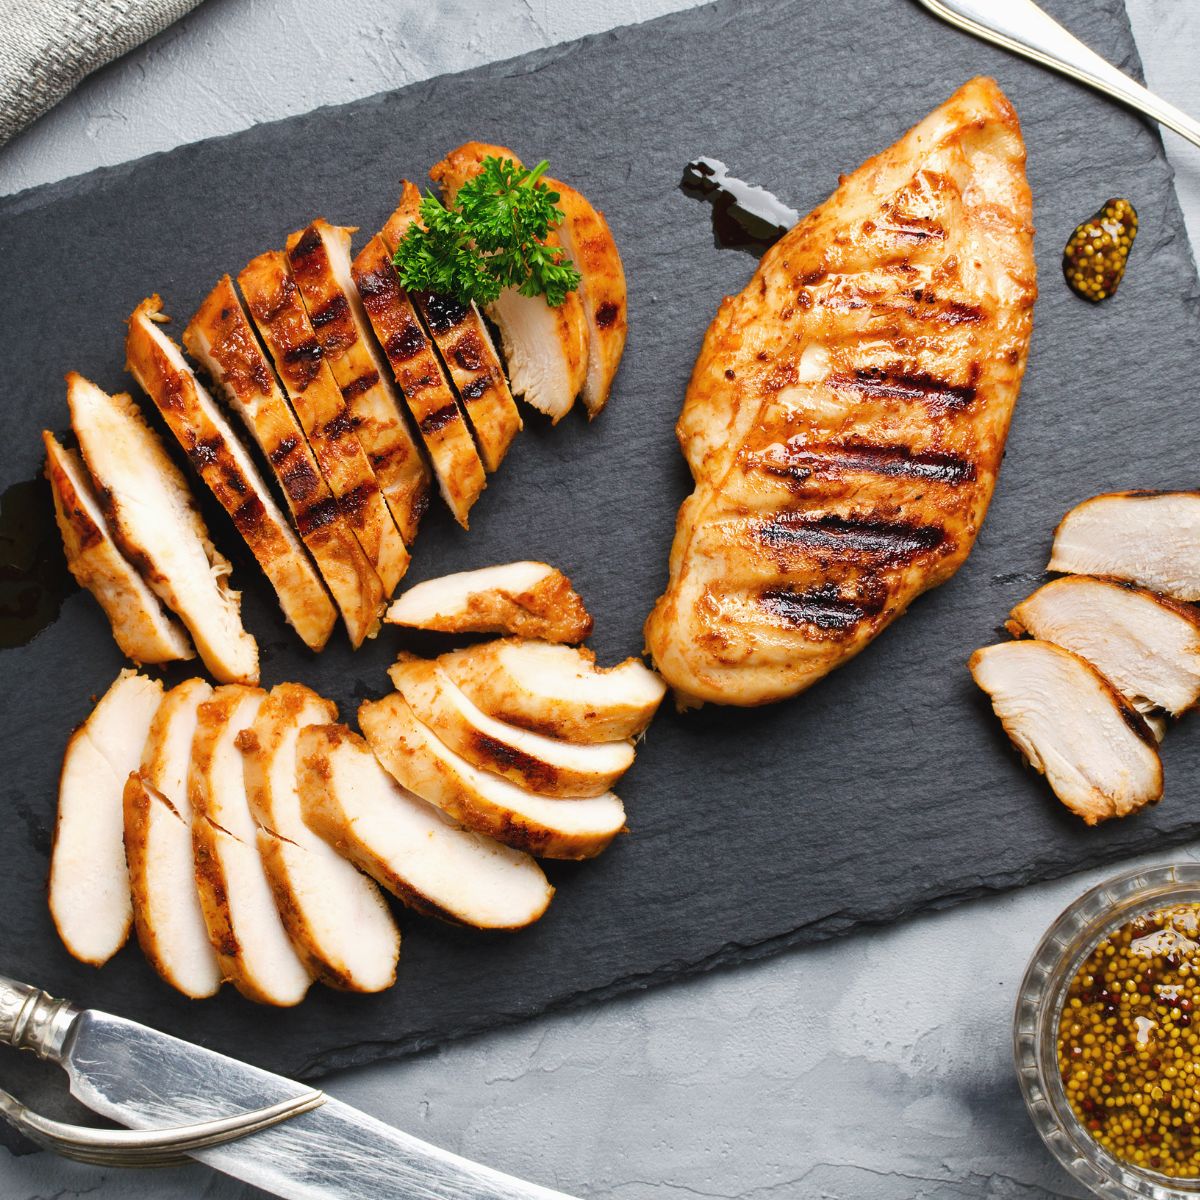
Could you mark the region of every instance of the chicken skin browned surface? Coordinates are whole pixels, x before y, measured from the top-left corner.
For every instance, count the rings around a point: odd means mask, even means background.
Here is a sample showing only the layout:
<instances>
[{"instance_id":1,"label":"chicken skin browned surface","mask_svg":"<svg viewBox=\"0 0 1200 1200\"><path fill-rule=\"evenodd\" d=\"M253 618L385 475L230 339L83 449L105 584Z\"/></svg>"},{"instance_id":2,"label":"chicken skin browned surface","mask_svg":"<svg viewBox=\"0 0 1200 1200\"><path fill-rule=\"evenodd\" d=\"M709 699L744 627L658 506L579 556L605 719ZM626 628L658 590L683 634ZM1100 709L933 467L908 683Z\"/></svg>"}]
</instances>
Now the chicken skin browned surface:
<instances>
[{"instance_id":1,"label":"chicken skin browned surface","mask_svg":"<svg viewBox=\"0 0 1200 1200\"><path fill-rule=\"evenodd\" d=\"M682 703L764 704L800 692L860 651L922 592L947 580L966 559L987 510L1026 360L1036 288L1025 152L1015 111L993 80L974 79L889 149L843 179L837 191L771 248L744 292L723 302L695 365L677 432L697 486L679 512L668 587L646 622L647 648Z\"/></svg>"}]
</instances>

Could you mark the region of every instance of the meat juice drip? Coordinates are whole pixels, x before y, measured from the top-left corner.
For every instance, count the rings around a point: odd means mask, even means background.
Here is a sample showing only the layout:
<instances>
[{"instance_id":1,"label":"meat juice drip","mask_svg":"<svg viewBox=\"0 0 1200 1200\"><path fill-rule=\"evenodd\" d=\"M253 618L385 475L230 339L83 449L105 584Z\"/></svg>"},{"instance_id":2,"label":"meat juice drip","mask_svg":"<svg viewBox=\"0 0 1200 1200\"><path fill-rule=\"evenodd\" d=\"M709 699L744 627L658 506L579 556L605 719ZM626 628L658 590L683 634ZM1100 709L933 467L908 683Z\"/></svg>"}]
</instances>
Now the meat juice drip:
<instances>
[{"instance_id":1,"label":"meat juice drip","mask_svg":"<svg viewBox=\"0 0 1200 1200\"><path fill-rule=\"evenodd\" d=\"M57 618L64 599L76 587L64 561L49 485L38 478L10 485L0 496L0 648L7 649L25 645Z\"/></svg>"},{"instance_id":2,"label":"meat juice drip","mask_svg":"<svg viewBox=\"0 0 1200 1200\"><path fill-rule=\"evenodd\" d=\"M679 187L687 196L707 202L711 206L714 243L717 247L744 250L758 258L800 220L800 214L766 190L729 175L727 166L718 159L700 157L687 163Z\"/></svg>"}]
</instances>

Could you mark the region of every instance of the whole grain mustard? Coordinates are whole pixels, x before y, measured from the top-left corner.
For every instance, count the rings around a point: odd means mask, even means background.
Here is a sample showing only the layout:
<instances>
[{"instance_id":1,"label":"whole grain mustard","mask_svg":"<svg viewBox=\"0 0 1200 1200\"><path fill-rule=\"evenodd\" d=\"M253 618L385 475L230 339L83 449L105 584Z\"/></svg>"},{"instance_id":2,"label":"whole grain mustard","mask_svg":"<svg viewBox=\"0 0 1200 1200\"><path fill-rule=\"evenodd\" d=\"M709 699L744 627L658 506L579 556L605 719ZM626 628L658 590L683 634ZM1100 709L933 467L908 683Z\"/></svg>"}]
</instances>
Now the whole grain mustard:
<instances>
[{"instance_id":1,"label":"whole grain mustard","mask_svg":"<svg viewBox=\"0 0 1200 1200\"><path fill-rule=\"evenodd\" d=\"M1076 227L1066 245L1063 257L1063 272L1069 286L1081 297L1092 302L1103 301L1115 293L1122 279L1138 228L1138 217L1133 205L1126 199L1110 199L1099 211Z\"/></svg>"},{"instance_id":2,"label":"whole grain mustard","mask_svg":"<svg viewBox=\"0 0 1200 1200\"><path fill-rule=\"evenodd\" d=\"M1200 1177L1200 1022L1192 1022L1200 1007L1200 904L1185 904L1149 911L1121 927L1094 948L1071 981L1060 1016L1057 1047L1062 1079L1071 1108L1098 1143L1120 1160L1173 1177Z\"/></svg>"}]
</instances>

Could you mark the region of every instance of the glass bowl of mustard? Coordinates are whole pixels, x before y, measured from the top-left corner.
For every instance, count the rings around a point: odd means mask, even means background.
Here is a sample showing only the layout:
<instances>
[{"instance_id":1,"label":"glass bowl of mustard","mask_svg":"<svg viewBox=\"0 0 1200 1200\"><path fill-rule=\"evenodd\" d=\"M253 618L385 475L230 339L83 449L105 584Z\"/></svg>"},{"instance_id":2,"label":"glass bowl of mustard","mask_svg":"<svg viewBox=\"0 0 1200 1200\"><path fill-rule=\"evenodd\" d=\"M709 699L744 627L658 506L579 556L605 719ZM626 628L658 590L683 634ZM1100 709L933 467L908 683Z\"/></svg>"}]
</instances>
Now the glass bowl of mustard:
<instances>
[{"instance_id":1,"label":"glass bowl of mustard","mask_svg":"<svg viewBox=\"0 0 1200 1200\"><path fill-rule=\"evenodd\" d=\"M1094 1193L1109 1200L1193 1200L1200 1197L1200 864L1183 864L1124 873L1091 889L1067 908L1046 933L1030 961L1019 992L1014 1021L1014 1056L1025 1103L1041 1136L1062 1166Z\"/></svg>"}]
</instances>

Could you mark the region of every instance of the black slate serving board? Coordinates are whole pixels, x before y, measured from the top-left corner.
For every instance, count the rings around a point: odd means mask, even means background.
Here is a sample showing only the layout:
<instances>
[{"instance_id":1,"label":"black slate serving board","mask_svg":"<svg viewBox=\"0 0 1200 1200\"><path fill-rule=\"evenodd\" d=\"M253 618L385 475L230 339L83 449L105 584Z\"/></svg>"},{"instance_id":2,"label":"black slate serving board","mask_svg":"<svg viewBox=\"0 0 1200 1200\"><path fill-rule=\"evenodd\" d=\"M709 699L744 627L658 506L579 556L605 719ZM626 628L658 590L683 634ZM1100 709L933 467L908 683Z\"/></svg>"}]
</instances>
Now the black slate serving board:
<instances>
[{"instance_id":1,"label":"black slate serving board","mask_svg":"<svg viewBox=\"0 0 1200 1200\"><path fill-rule=\"evenodd\" d=\"M1 326L4 331L2 485L37 474L40 428L66 428L62 372L76 368L113 390L130 386L122 370L123 319L142 296L157 289L182 326L213 282L318 213L374 231L390 210L401 175L417 178L448 148L471 136L508 143L530 162L542 156L608 213L629 273L632 335L611 408L591 427L577 413L553 431L535 415L462 534L440 509L423 526L409 580L513 558L544 558L568 571L597 616L594 645L606 661L640 650L640 625L663 584L676 509L688 486L672 430L699 341L722 295L742 288L755 264L746 255L714 250L706 210L677 191L682 164L698 153L714 155L803 210L827 196L839 174L885 146L975 72L993 73L1017 105L1028 141L1042 289L1031 361L993 508L970 562L867 651L803 697L761 711L663 712L622 788L633 832L596 863L550 867L559 893L545 921L519 936L482 935L407 916L399 985L378 998L346 997L318 987L297 1011L269 1013L228 992L215 1001L188 1004L161 986L132 945L101 972L75 964L58 944L43 901L59 757L69 732L122 665L97 606L84 593L69 597L58 620L28 645L0 653L3 838L0 842L0 969L82 1002L128 1015L274 1069L308 1075L417 1048L573 1001L601 997L1189 838L1200 830L1191 790L1200 761L1200 721L1186 722L1166 740L1167 798L1151 813L1091 831L1067 816L1016 760L964 668L971 650L991 640L1010 606L1039 582L1054 523L1078 499L1112 488L1195 486L1195 369L1200 357L1197 278L1157 132L1089 92L945 28L906 0L842 0L837 5L752 0L699 9L335 109L331 108L0 200ZM357 655L339 638L319 660L300 650L224 517L209 509L216 539L235 558L248 624L263 644L265 684L299 678L334 698L350 716L358 699L386 691L385 667L398 647L436 644L389 631ZM1115 302L1094 309L1068 294L1058 268L1068 231L1111 195L1135 201L1142 225L1129 276ZM1139 67L1121 0L1062 0L1048 5L1108 58L1136 72Z\"/></svg>"}]
</instances>

